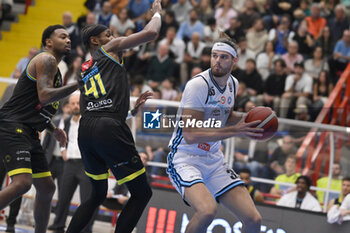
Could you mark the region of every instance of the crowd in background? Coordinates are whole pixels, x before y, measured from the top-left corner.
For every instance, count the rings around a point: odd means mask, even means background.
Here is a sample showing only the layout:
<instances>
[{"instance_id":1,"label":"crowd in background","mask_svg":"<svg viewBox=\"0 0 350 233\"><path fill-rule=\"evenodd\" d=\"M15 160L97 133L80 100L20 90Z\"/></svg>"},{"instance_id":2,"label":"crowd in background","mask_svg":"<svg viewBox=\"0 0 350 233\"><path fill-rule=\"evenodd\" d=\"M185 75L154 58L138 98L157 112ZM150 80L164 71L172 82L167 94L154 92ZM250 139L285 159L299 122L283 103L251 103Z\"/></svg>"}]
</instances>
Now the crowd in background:
<instances>
[{"instance_id":1,"label":"crowd in background","mask_svg":"<svg viewBox=\"0 0 350 233\"><path fill-rule=\"evenodd\" d=\"M166 100L180 100L187 81L194 76L210 67L211 45L223 32L236 42L239 59L231 74L238 79L240 84L235 103L235 110L247 112L254 106L262 105L271 107L279 116L304 120L314 120L329 96L350 59L350 32L349 23L350 1L342 0L321 1L293 0L162 0L163 9L161 30L157 39L149 43L124 51L123 63L128 73L131 86L131 96L137 96L150 89L154 94L154 98ZM141 30L153 16L150 10L150 0L87 0L85 6L88 10L87 15L80 17L75 23L71 13L65 12L62 17L62 23L66 28L71 38L72 52L59 65L63 78L63 83L67 84L77 79L82 63L90 57L81 41L81 29L86 25L98 23L109 27L115 36L127 36ZM273 195L281 195L289 193L297 200L302 195L318 205L312 205L311 209L319 211L325 198L318 193L319 203L307 194L312 181L295 172L296 164L295 153L300 139L294 135L286 135L274 149L260 156L256 155L252 158L240 150L235 153L235 168L253 176L275 179L277 181L297 184L297 189L277 185L273 187L263 187L263 192L269 192ZM150 148L149 146L144 149L150 160L165 162L167 148ZM25 66L21 63L27 63L38 51L33 48L24 61L20 62L12 76L18 79ZM342 182L348 185L349 179L342 180L340 171L334 169L335 190L342 191ZM162 169L156 167L149 171L153 174L165 175ZM325 180L316 184L325 189ZM344 188L342 200L350 190ZM299 199L298 208L305 207ZM295 205L289 202L284 205ZM286 198L277 203L283 203Z\"/></svg>"}]
</instances>

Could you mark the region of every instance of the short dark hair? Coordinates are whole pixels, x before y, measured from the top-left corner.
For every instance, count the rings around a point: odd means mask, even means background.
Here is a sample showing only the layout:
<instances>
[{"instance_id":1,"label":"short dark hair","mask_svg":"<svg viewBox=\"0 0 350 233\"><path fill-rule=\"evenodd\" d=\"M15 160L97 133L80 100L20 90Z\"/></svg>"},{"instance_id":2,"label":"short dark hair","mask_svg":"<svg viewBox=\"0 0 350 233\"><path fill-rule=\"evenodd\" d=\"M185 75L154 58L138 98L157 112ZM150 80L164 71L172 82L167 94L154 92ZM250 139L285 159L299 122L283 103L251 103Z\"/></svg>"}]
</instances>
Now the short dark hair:
<instances>
[{"instance_id":1,"label":"short dark hair","mask_svg":"<svg viewBox=\"0 0 350 233\"><path fill-rule=\"evenodd\" d=\"M303 176L299 176L296 181L295 183L299 183L297 182L301 179L303 179L308 187L309 190L312 184L311 179L307 176L301 175Z\"/></svg>"},{"instance_id":2,"label":"short dark hair","mask_svg":"<svg viewBox=\"0 0 350 233\"><path fill-rule=\"evenodd\" d=\"M46 39L50 38L50 37L55 30L60 29L64 29L66 28L62 25L56 24L57 25L52 25L47 27L43 32L41 41L42 45L42 47L45 47L46 45Z\"/></svg>"},{"instance_id":3,"label":"short dark hair","mask_svg":"<svg viewBox=\"0 0 350 233\"><path fill-rule=\"evenodd\" d=\"M108 29L109 28L104 25L96 24L91 24L93 25L88 25L83 28L82 31L82 38L84 46L88 49L90 48L90 37L95 36L97 36L104 31Z\"/></svg>"},{"instance_id":4,"label":"short dark hair","mask_svg":"<svg viewBox=\"0 0 350 233\"><path fill-rule=\"evenodd\" d=\"M276 66L277 63L281 63L279 64L284 68L286 68L286 64L284 60L280 58L277 59L272 63Z\"/></svg>"},{"instance_id":5,"label":"short dark hair","mask_svg":"<svg viewBox=\"0 0 350 233\"><path fill-rule=\"evenodd\" d=\"M250 169L246 168L243 168L239 170L239 173L246 173L250 175L251 175L251 173Z\"/></svg>"},{"instance_id":6,"label":"short dark hair","mask_svg":"<svg viewBox=\"0 0 350 233\"><path fill-rule=\"evenodd\" d=\"M345 176L342 180L342 182L347 181L349 181L350 183L350 177L348 175L346 178Z\"/></svg>"}]
</instances>

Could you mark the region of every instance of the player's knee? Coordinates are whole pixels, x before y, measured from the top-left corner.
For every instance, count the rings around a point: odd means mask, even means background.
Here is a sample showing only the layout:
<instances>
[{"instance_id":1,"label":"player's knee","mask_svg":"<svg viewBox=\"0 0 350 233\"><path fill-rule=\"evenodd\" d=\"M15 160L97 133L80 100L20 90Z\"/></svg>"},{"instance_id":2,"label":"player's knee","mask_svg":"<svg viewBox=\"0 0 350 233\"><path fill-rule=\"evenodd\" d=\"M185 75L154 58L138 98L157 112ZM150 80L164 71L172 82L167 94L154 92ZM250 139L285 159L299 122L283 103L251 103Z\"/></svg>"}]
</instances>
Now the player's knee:
<instances>
[{"instance_id":1,"label":"player's knee","mask_svg":"<svg viewBox=\"0 0 350 233\"><path fill-rule=\"evenodd\" d=\"M56 188L56 187L52 179L46 179L44 180L38 184L35 185L37 193L38 194L42 197L39 198L42 198L47 197L48 200L52 200L51 199L55 192Z\"/></svg>"},{"instance_id":2,"label":"player's knee","mask_svg":"<svg viewBox=\"0 0 350 233\"><path fill-rule=\"evenodd\" d=\"M246 225L255 226L260 226L261 224L262 217L261 216L257 211L255 214L253 214L247 218L244 222Z\"/></svg>"},{"instance_id":3,"label":"player's knee","mask_svg":"<svg viewBox=\"0 0 350 233\"><path fill-rule=\"evenodd\" d=\"M214 204L210 203L206 203L206 204L201 205L201 207L196 211L199 216L202 220L210 222L215 218L217 211L217 207L215 203Z\"/></svg>"},{"instance_id":4,"label":"player's knee","mask_svg":"<svg viewBox=\"0 0 350 233\"><path fill-rule=\"evenodd\" d=\"M25 178L19 180L13 181L11 185L15 188L13 189L16 190L18 194L18 195L22 195L29 191L31 187L32 183L32 180L28 178L29 179Z\"/></svg>"}]
</instances>

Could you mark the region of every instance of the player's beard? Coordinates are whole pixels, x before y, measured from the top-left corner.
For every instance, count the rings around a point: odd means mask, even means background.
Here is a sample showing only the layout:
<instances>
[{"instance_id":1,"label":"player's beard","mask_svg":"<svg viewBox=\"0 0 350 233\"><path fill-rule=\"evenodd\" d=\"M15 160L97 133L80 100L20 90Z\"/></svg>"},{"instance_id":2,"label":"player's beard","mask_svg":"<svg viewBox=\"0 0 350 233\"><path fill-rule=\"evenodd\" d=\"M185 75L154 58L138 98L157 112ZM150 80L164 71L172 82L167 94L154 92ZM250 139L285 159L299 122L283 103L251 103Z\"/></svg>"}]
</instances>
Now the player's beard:
<instances>
[{"instance_id":1,"label":"player's beard","mask_svg":"<svg viewBox=\"0 0 350 233\"><path fill-rule=\"evenodd\" d=\"M211 67L212 74L216 77L222 77L226 75L230 72L230 69L224 69L221 67L220 66L220 70L217 70L213 67Z\"/></svg>"}]
</instances>

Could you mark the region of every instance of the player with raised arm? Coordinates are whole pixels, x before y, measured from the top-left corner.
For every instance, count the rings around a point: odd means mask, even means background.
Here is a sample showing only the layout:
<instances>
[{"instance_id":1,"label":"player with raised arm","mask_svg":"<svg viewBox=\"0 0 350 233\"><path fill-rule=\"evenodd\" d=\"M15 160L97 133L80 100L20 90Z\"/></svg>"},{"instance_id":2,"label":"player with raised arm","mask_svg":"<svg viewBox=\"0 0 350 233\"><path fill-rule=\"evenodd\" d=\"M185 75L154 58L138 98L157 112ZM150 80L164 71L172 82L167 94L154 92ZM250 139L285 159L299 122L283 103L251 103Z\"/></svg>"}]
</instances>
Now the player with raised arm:
<instances>
[{"instance_id":1,"label":"player with raised arm","mask_svg":"<svg viewBox=\"0 0 350 233\"><path fill-rule=\"evenodd\" d=\"M87 175L89 176L93 186L93 191L88 201L81 204L77 210L67 230L68 233L76 233L81 231L89 221L95 211L106 197L108 184L107 180L109 176L108 169L112 171L119 185L125 183L131 193L131 197L118 218L115 231L119 233L128 233L132 231L137 223L152 194L151 189L147 181L144 167L136 150L132 134L125 121L128 115L130 96L130 89L122 56L123 50L154 40L159 32L161 24L160 14L161 10L160 0L155 0L152 6L152 10L155 14L143 30L127 37L120 37L114 38L111 31L103 25L90 25L82 29L83 41L91 54L91 59L82 65L82 77L79 83L81 94L81 106L82 116L79 127L78 142ZM143 104L153 93L147 92L139 98L136 108ZM133 110L130 116L138 111Z\"/></svg>"},{"instance_id":2,"label":"player with raised arm","mask_svg":"<svg viewBox=\"0 0 350 233\"><path fill-rule=\"evenodd\" d=\"M77 82L63 87L61 75L57 65L65 55L70 52L70 43L69 34L62 25L53 25L45 29L42 36L42 41L43 51L32 59L20 77L15 88L12 96L0 110L0 156L4 160L8 173L11 178L11 182L7 187L0 191L0 209L4 208L14 200L28 191L33 183L36 189L36 194L34 210L35 228L35 233L46 232L48 222L50 214L51 201L55 190L55 186L50 173L45 155L40 143L39 132L45 129L52 133L62 146L65 146L67 138L63 130L59 129L51 123L51 118L56 112L59 106L58 100L68 95L77 89Z\"/></svg>"},{"instance_id":3,"label":"player with raised arm","mask_svg":"<svg viewBox=\"0 0 350 233\"><path fill-rule=\"evenodd\" d=\"M174 186L182 196L185 202L194 208L195 212L186 229L185 233L204 233L214 218L217 208L217 202L222 204L242 221L244 232L255 233L260 232L261 217L256 208L243 182L235 172L224 163L223 153L219 150L222 140L234 136L257 137L262 136L263 129L253 127L261 121L245 122L245 117L236 116L233 111L234 103L238 88L238 81L231 74L232 68L238 59L235 44L223 34L213 46L211 54L211 68L193 77L187 84L182 97L180 107L177 114L184 123L185 127L176 127L169 145L171 150L168 156L168 167L167 171ZM200 128L201 124L196 122L202 122L209 119L220 123L221 127L213 128Z\"/></svg>"}]
</instances>

